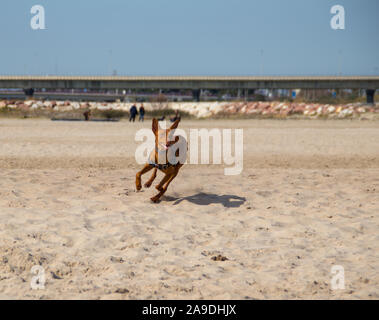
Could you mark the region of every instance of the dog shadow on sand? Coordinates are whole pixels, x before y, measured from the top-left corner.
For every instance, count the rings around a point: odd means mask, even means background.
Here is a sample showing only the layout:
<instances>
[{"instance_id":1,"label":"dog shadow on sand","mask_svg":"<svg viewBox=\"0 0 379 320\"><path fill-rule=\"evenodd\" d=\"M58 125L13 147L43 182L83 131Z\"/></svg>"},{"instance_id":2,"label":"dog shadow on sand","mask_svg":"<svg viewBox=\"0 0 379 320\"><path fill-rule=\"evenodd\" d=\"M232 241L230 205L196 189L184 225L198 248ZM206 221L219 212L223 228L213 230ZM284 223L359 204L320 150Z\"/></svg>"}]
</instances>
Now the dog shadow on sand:
<instances>
[{"instance_id":1,"label":"dog shadow on sand","mask_svg":"<svg viewBox=\"0 0 379 320\"><path fill-rule=\"evenodd\" d=\"M186 197L178 198L167 196L164 197L164 200L171 202L173 201L175 206L185 200L197 205L201 205L220 204L227 208L238 208L246 202L246 198L233 195L219 195L201 192L194 195Z\"/></svg>"}]
</instances>

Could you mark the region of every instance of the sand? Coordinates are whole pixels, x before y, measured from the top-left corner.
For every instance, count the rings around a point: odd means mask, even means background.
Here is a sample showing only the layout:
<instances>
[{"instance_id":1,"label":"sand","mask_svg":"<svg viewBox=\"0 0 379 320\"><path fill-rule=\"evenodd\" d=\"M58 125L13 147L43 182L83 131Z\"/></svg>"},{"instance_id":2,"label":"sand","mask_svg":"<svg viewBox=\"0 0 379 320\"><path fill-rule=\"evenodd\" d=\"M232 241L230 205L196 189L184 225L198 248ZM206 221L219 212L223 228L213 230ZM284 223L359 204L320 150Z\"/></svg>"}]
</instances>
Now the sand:
<instances>
[{"instance_id":1,"label":"sand","mask_svg":"<svg viewBox=\"0 0 379 320\"><path fill-rule=\"evenodd\" d=\"M379 299L379 121L319 120L210 120L184 121L180 128L244 128L244 172L238 176L225 176L221 165L185 165L159 204L154 204L148 199L157 192L152 189L135 192L135 173L140 167L133 158L137 145L133 138L137 129L150 126L150 122L131 124L127 122L110 123L58 122L44 120L0 120L0 299L351 299ZM345 271L345 290L331 290L331 267L341 264ZM33 276L30 269L35 265L42 265L46 275L45 289L32 290L30 284ZM219 256L227 258L213 260Z\"/></svg>"}]
</instances>

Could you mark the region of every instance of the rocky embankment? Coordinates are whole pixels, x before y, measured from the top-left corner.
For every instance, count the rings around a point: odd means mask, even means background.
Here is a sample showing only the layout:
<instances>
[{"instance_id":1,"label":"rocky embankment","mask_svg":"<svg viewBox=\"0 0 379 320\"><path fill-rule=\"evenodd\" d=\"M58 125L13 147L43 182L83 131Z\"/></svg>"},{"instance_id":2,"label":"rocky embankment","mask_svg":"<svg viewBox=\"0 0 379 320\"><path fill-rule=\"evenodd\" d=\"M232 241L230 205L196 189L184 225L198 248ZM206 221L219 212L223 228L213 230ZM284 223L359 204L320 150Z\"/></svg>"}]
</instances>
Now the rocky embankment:
<instances>
[{"instance_id":1,"label":"rocky embankment","mask_svg":"<svg viewBox=\"0 0 379 320\"><path fill-rule=\"evenodd\" d=\"M197 118L207 118L215 116L242 115L246 115L260 117L289 117L295 115L312 118L316 117L333 118L344 118L359 117L365 114L370 114L374 115L379 114L379 104L373 105L366 105L359 103L339 105L333 105L309 103L261 102L170 102L168 103L144 103L145 111L168 110L178 110L189 114ZM116 102L112 103L86 102L64 101L41 101L37 100L17 101L5 101L0 101L0 110L19 110L23 112L42 110L54 112L64 112L86 110L115 110L128 112L133 103Z\"/></svg>"}]
</instances>

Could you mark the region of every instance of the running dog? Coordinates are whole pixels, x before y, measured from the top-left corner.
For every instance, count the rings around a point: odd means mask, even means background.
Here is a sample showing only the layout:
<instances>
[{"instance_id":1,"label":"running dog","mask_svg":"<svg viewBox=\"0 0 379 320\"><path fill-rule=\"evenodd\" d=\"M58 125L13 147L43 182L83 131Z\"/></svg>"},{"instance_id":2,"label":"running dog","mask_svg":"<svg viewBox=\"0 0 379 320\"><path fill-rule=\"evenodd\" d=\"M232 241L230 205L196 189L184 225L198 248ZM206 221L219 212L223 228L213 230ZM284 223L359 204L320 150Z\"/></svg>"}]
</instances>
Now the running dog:
<instances>
[{"instance_id":1,"label":"running dog","mask_svg":"<svg viewBox=\"0 0 379 320\"><path fill-rule=\"evenodd\" d=\"M154 169L152 176L144 185L144 187L149 188L152 184L156 177L157 170L159 170L166 174L156 188L159 192L156 196L152 197L150 201L157 203L166 191L169 185L178 174L179 171L183 164L179 162L176 164L171 164L168 160L168 156L169 148L179 141L179 136L176 136L174 141L169 141L170 133L178 127L180 119L176 120L168 130L159 128L158 120L154 118L152 122L152 130L155 136L155 150L151 153L147 164L143 168L143 169L136 174L136 188L138 192L142 188L141 181L141 176L153 169ZM174 154L179 157L179 149ZM164 162L163 165L159 163ZM163 157L164 161L161 160Z\"/></svg>"}]
</instances>

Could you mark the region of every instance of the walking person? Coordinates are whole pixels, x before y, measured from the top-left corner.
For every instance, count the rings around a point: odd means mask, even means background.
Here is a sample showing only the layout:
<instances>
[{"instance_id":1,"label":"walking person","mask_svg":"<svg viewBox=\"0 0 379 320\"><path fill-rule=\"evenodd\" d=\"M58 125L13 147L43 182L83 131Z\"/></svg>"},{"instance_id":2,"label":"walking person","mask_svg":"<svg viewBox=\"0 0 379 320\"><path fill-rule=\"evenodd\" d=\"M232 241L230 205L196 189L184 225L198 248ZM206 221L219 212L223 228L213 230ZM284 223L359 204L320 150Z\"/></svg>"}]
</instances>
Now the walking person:
<instances>
[{"instance_id":1,"label":"walking person","mask_svg":"<svg viewBox=\"0 0 379 320\"><path fill-rule=\"evenodd\" d=\"M91 110L86 110L83 114L84 118L85 116L85 121L89 121L90 119L91 114Z\"/></svg>"},{"instance_id":2,"label":"walking person","mask_svg":"<svg viewBox=\"0 0 379 320\"><path fill-rule=\"evenodd\" d=\"M141 104L139 111L139 121L145 122L144 121L145 110L143 104Z\"/></svg>"},{"instance_id":3,"label":"walking person","mask_svg":"<svg viewBox=\"0 0 379 320\"><path fill-rule=\"evenodd\" d=\"M135 121L136 116L138 113L137 108L134 104L130 109L130 115L129 122L133 121L134 123Z\"/></svg>"}]
</instances>

